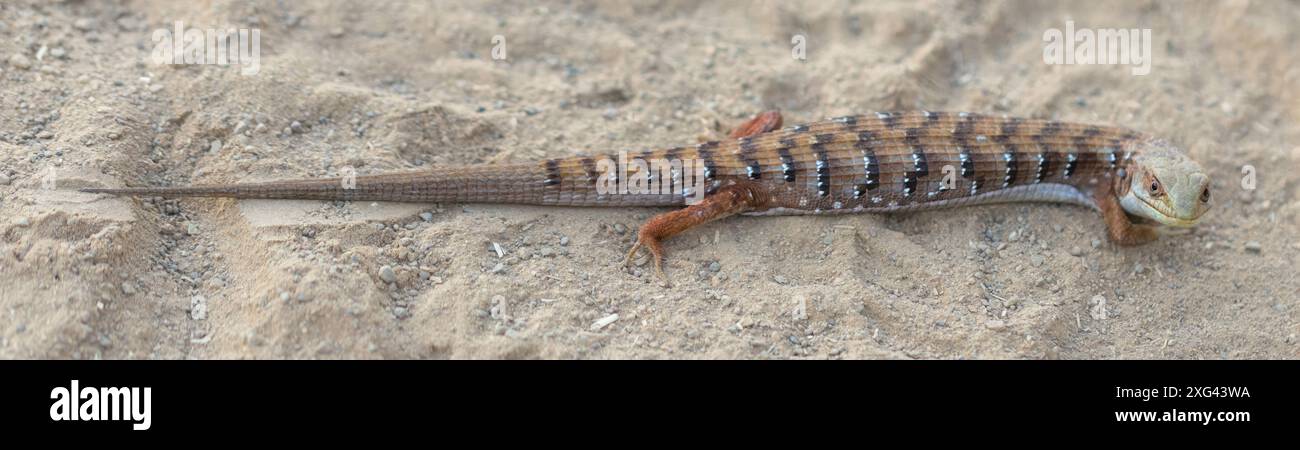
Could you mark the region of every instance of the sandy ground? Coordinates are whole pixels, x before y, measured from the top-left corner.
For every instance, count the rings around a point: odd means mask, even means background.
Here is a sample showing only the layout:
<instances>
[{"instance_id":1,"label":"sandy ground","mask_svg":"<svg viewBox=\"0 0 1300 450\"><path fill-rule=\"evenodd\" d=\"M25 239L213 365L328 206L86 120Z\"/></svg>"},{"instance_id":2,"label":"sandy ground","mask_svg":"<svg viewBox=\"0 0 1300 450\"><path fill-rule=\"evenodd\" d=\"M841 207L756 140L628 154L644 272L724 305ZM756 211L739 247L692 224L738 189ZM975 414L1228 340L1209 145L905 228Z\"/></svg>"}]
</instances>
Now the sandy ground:
<instances>
[{"instance_id":1,"label":"sandy ground","mask_svg":"<svg viewBox=\"0 0 1300 450\"><path fill-rule=\"evenodd\" d=\"M0 357L23 358L1295 358L1300 352L1300 284L1297 280L1300 138L1300 9L1290 2L896 2L837 1L741 3L571 1L521 7L515 2L172 1L56 2L18 0L0 4ZM595 150L676 146L719 135L751 114L779 108L791 123L850 113L917 109L982 112L1126 125L1174 140L1214 177L1214 208L1195 232L1133 249L1107 244L1100 218L1086 209L1055 205L992 206L900 216L734 218L694 230L669 244L675 288L661 289L646 266L625 270L617 265L641 221L664 210L274 201L119 199L75 192L78 187L229 182L334 175L349 165L364 174L434 165L534 160ZM1042 34L1068 20L1083 28L1152 28L1154 59L1149 76L1134 76L1126 66L1045 65ZM179 21L196 28L235 26L261 30L260 73L244 76L236 66L152 64L152 32ZM790 58L793 35L806 36L807 60ZM1256 167L1256 190L1242 189L1242 165ZM492 60L493 35L506 37L506 60Z\"/></svg>"}]
</instances>

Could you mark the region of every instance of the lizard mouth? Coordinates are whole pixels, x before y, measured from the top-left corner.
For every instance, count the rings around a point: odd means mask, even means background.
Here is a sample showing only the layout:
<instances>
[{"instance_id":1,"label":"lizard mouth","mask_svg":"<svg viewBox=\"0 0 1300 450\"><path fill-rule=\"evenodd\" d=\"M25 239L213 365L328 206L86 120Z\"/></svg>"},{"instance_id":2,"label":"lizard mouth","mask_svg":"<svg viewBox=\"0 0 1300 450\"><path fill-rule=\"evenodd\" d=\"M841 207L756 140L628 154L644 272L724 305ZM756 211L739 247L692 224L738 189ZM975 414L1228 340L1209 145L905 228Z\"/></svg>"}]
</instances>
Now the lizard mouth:
<instances>
[{"instance_id":1,"label":"lizard mouth","mask_svg":"<svg viewBox=\"0 0 1300 450\"><path fill-rule=\"evenodd\" d=\"M1185 228L1194 227L1199 221L1201 214L1197 214L1184 217L1180 217L1172 212L1167 205L1154 203L1146 198L1141 198L1143 204L1147 206L1154 213L1152 219L1164 225Z\"/></svg>"}]
</instances>

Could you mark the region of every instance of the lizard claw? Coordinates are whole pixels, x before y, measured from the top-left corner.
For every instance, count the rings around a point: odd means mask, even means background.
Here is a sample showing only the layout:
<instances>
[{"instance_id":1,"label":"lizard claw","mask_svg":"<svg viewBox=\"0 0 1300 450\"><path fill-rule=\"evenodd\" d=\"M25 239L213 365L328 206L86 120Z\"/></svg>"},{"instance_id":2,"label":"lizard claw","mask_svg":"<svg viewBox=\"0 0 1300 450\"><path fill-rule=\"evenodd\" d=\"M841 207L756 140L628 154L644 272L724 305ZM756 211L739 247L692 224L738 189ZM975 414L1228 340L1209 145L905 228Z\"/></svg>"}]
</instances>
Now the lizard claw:
<instances>
[{"instance_id":1,"label":"lizard claw","mask_svg":"<svg viewBox=\"0 0 1300 450\"><path fill-rule=\"evenodd\" d=\"M650 250L654 264L656 273L665 287L672 286L663 268L663 263L664 257L661 244L657 240L643 236L637 240L623 261L623 267L629 267L640 249L644 247ZM649 242L646 242L648 238Z\"/></svg>"}]
</instances>

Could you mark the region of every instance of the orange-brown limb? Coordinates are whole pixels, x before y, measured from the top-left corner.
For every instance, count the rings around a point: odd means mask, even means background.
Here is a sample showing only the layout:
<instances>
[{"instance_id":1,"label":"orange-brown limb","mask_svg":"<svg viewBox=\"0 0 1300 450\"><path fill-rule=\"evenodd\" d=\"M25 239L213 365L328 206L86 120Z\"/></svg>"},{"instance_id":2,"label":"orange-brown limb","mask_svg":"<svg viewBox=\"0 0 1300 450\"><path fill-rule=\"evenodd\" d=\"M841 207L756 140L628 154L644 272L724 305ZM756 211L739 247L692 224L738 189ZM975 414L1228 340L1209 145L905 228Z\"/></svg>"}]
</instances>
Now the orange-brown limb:
<instances>
[{"instance_id":1,"label":"orange-brown limb","mask_svg":"<svg viewBox=\"0 0 1300 450\"><path fill-rule=\"evenodd\" d=\"M772 131L780 128L783 122L783 117L779 111L774 110L761 113L733 130L727 137L736 139Z\"/></svg>"},{"instance_id":2,"label":"orange-brown limb","mask_svg":"<svg viewBox=\"0 0 1300 450\"><path fill-rule=\"evenodd\" d=\"M699 203L674 211L655 216L641 226L636 243L632 247L624 261L624 266L629 265L643 246L651 252L657 275L667 284L668 279L663 269L664 254L663 241L693 227L749 210L760 206L766 202L767 196L760 186L746 183L726 186L706 197Z\"/></svg>"},{"instance_id":3,"label":"orange-brown limb","mask_svg":"<svg viewBox=\"0 0 1300 450\"><path fill-rule=\"evenodd\" d=\"M767 197L758 185L744 184L737 184L723 187L700 202L683 209L654 216L640 228L637 241L633 246L624 261L625 266L631 263L640 248L645 247L651 252L658 276L667 284L668 280L663 268L664 253L662 241L693 227L751 209L765 202ZM751 136L775 130L782 125L783 119L779 111L768 111L759 114L736 128L729 135L730 139Z\"/></svg>"},{"instance_id":4,"label":"orange-brown limb","mask_svg":"<svg viewBox=\"0 0 1300 450\"><path fill-rule=\"evenodd\" d=\"M1149 225L1133 223L1120 204L1117 196L1109 192L1096 194L1096 201L1105 222L1109 238L1118 245L1137 245L1147 243L1157 239L1158 233L1155 227Z\"/></svg>"}]
</instances>

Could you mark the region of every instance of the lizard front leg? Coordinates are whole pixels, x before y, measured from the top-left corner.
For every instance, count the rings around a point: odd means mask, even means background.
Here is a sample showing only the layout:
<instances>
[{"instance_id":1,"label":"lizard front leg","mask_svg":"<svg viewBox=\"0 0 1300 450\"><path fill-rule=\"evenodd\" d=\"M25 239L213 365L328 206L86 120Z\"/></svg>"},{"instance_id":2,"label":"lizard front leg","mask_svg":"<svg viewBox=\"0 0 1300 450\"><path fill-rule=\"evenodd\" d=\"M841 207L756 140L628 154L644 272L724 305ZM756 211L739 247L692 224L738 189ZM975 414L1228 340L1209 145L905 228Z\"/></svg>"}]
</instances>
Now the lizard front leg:
<instances>
[{"instance_id":1,"label":"lizard front leg","mask_svg":"<svg viewBox=\"0 0 1300 450\"><path fill-rule=\"evenodd\" d=\"M1133 223L1125 213L1116 196L1111 193L1099 193L1095 198L1106 225L1110 240L1120 245L1138 245L1154 241L1160 235L1155 227L1150 225Z\"/></svg>"}]
</instances>

